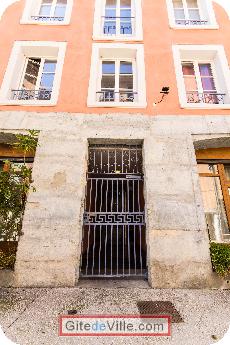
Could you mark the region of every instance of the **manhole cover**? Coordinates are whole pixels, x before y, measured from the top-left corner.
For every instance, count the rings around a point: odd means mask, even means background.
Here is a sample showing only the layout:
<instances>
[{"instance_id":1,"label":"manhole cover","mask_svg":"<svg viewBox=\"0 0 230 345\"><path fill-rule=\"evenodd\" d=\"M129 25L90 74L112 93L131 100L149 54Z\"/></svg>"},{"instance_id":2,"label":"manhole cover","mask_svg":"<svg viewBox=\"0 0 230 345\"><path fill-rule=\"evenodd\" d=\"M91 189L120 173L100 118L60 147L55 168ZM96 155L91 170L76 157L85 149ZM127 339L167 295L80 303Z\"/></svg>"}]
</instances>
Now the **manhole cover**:
<instances>
[{"instance_id":1,"label":"manhole cover","mask_svg":"<svg viewBox=\"0 0 230 345\"><path fill-rule=\"evenodd\" d=\"M172 320L172 323L178 323L183 322L183 320L181 316L172 303L168 301L137 301L137 305L140 315L164 315L171 316Z\"/></svg>"}]
</instances>

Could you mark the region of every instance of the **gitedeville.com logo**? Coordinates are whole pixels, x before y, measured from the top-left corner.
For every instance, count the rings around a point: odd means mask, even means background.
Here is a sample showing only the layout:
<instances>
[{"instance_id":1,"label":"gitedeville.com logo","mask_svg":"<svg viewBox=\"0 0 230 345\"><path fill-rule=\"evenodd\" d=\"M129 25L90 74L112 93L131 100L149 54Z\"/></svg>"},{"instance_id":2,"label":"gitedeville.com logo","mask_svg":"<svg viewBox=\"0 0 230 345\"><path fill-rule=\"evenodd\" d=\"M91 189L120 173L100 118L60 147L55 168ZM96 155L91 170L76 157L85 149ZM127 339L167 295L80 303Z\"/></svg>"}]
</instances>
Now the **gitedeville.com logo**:
<instances>
[{"instance_id":1,"label":"gitedeville.com logo","mask_svg":"<svg viewBox=\"0 0 230 345\"><path fill-rule=\"evenodd\" d=\"M157 315L64 315L60 316L59 331L59 336L63 337L72 336L142 336L171 336L171 317L163 315L155 316Z\"/></svg>"}]
</instances>

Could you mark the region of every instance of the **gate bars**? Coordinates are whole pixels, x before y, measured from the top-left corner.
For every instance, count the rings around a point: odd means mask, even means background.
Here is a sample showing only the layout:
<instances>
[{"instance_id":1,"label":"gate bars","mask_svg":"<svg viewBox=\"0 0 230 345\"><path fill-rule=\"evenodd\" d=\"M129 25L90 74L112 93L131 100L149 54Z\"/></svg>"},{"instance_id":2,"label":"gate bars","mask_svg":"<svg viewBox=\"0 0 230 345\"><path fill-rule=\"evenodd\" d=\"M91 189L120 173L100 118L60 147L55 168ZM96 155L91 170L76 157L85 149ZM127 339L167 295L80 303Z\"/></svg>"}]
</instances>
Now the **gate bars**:
<instances>
[{"instance_id":1,"label":"gate bars","mask_svg":"<svg viewBox=\"0 0 230 345\"><path fill-rule=\"evenodd\" d=\"M143 191L142 156L142 147L135 145L112 145L108 146L102 145L89 146L89 155L84 218L81 265L81 276L88 277L111 277L144 276L146 273L146 253L145 230L144 200Z\"/></svg>"}]
</instances>

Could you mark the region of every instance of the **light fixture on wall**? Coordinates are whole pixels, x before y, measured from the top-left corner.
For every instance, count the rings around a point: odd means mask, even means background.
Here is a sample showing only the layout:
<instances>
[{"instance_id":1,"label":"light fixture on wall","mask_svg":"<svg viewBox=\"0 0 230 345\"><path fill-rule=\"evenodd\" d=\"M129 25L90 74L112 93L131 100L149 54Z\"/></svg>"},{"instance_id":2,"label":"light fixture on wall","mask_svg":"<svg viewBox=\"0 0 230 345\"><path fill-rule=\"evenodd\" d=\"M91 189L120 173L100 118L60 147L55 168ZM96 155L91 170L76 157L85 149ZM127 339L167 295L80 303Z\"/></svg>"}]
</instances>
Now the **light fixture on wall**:
<instances>
[{"instance_id":1,"label":"light fixture on wall","mask_svg":"<svg viewBox=\"0 0 230 345\"><path fill-rule=\"evenodd\" d=\"M158 102L154 102L153 105L154 106L155 106L163 101L166 95L170 94L169 93L170 88L165 86L163 86L161 92L159 93L163 95L162 96L161 98Z\"/></svg>"}]
</instances>

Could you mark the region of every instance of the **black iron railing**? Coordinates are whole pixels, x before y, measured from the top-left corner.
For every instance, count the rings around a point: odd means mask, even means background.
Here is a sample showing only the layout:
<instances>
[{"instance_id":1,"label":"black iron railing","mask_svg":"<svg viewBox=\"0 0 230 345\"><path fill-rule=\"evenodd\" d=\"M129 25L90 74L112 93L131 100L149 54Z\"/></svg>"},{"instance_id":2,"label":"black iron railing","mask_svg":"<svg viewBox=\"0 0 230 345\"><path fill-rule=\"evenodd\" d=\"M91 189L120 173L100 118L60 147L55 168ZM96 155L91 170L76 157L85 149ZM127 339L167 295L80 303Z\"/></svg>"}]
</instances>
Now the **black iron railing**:
<instances>
[{"instance_id":1,"label":"black iron railing","mask_svg":"<svg viewBox=\"0 0 230 345\"><path fill-rule=\"evenodd\" d=\"M133 22L135 18L136 17L120 17L106 16L101 17L103 18L104 25L103 26L103 33L106 35L112 35L116 34L117 29L119 30L119 34L125 35L126 34L130 35L133 34L133 26L134 28ZM120 20L120 24L118 24L118 19Z\"/></svg>"},{"instance_id":2,"label":"black iron railing","mask_svg":"<svg viewBox=\"0 0 230 345\"><path fill-rule=\"evenodd\" d=\"M51 98L52 90L43 89L39 90L29 90L21 89L17 90L13 89L12 91L11 89L11 99L14 100L50 100Z\"/></svg>"},{"instance_id":3,"label":"black iron railing","mask_svg":"<svg viewBox=\"0 0 230 345\"><path fill-rule=\"evenodd\" d=\"M207 25L208 23L208 21L206 20L193 20L181 19L177 19L176 22L176 24L181 25Z\"/></svg>"},{"instance_id":4,"label":"black iron railing","mask_svg":"<svg viewBox=\"0 0 230 345\"><path fill-rule=\"evenodd\" d=\"M52 16L54 17L46 16L31 16L31 19L37 21L46 22L53 21L51 22L56 21L64 21L64 17L58 17Z\"/></svg>"},{"instance_id":5,"label":"black iron railing","mask_svg":"<svg viewBox=\"0 0 230 345\"><path fill-rule=\"evenodd\" d=\"M129 91L124 91L116 92L112 90L101 91L97 92L96 93L97 97L97 101L102 102L112 102L116 101L123 102L134 102L135 98L135 95L137 95L137 92Z\"/></svg>"},{"instance_id":6,"label":"black iron railing","mask_svg":"<svg viewBox=\"0 0 230 345\"><path fill-rule=\"evenodd\" d=\"M187 102L190 103L198 103L217 104L224 104L225 102L224 97L225 99L226 94L213 92L206 92L202 93L194 92L187 92Z\"/></svg>"}]
</instances>

